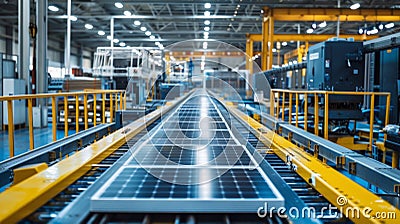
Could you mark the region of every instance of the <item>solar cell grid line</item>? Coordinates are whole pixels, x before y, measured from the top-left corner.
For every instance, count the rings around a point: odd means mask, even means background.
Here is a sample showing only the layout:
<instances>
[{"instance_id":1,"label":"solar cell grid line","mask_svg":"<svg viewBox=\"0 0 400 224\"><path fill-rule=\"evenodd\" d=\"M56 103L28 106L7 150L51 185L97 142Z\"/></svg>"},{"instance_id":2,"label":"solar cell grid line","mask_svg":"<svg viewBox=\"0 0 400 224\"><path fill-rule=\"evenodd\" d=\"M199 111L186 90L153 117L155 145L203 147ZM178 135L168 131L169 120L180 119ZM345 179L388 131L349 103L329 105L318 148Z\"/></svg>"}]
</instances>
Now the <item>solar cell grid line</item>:
<instances>
[{"instance_id":1,"label":"solar cell grid line","mask_svg":"<svg viewBox=\"0 0 400 224\"><path fill-rule=\"evenodd\" d=\"M162 119L162 123L155 127L155 131L134 151L132 156L98 192L91 198L91 210L95 212L192 212L256 212L258 208L267 202L272 206L284 206L284 199L260 167L256 166L248 150L234 136L220 110L209 95L202 92L190 97L173 111ZM180 126L178 130L174 124L181 122L192 125ZM220 127L209 128L216 119ZM190 107L190 112L186 109Z\"/></svg>"}]
</instances>

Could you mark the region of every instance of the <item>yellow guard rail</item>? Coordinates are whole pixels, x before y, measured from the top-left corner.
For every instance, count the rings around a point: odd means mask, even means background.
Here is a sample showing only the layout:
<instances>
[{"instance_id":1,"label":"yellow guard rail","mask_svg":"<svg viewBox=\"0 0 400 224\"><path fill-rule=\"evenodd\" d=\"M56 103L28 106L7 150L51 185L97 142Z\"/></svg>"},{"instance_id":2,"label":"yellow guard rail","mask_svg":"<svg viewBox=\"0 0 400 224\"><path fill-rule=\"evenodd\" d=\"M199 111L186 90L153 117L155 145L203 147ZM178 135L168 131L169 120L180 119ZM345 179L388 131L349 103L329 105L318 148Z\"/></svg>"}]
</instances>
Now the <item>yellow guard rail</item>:
<instances>
[{"instance_id":1,"label":"yellow guard rail","mask_svg":"<svg viewBox=\"0 0 400 224\"><path fill-rule=\"evenodd\" d=\"M27 100L28 110L29 143L29 149L34 150L33 114L32 107L33 100L41 98L44 99L51 99L52 117L52 129L53 141L57 141L57 135L56 133L57 129L56 118L57 110L56 106L58 98L64 97L64 127L65 137L67 137L69 125L68 118L68 97L75 98L76 132L79 132L79 124L78 120L79 114L79 97L83 95L84 103L84 130L88 129L88 102L87 100L89 95L93 95L93 113L96 114L96 103L97 95L102 95L102 123L107 123L105 112L106 95L109 95L110 105L110 124L113 120L115 111L126 109L126 93L122 90L86 90L82 92L59 93L51 94L40 94L5 96L0 96L0 102L5 101L7 102L8 118L9 151L10 158L14 156L14 142L13 101L16 100ZM93 125L96 126L96 119L93 119Z\"/></svg>"},{"instance_id":2,"label":"yellow guard rail","mask_svg":"<svg viewBox=\"0 0 400 224\"><path fill-rule=\"evenodd\" d=\"M278 118L280 110L280 106L282 111L281 118L283 121L285 118L285 114L284 112L286 103L288 103L290 109L292 107L292 103L293 95L295 95L295 111L295 126L298 127L299 121L298 122L299 116L298 117L299 107L299 97L302 95L306 100L308 96L314 96L315 100L314 101L314 121L315 125L319 125L319 107L318 103L319 101L319 97L324 97L324 105L329 105L329 95L353 95L370 96L370 115L369 146L369 150L373 151L372 150L373 144L373 129L374 119L375 97L378 96L386 96L386 109L384 125L385 126L389 123L390 103L390 92L359 92L337 91L299 91L295 90L275 89L271 89L270 100L271 104L270 111L270 115L276 118ZM328 139L329 135L328 123L329 119L329 106L324 107L323 135L325 139ZM307 132L308 110L308 104L307 99L304 103L304 128ZM319 128L314 128L315 135L319 135ZM291 123L292 116L289 116L289 123ZM282 95L282 99L281 106L279 100ZM288 102L285 101L288 99ZM385 138L386 140L386 133Z\"/></svg>"}]
</instances>

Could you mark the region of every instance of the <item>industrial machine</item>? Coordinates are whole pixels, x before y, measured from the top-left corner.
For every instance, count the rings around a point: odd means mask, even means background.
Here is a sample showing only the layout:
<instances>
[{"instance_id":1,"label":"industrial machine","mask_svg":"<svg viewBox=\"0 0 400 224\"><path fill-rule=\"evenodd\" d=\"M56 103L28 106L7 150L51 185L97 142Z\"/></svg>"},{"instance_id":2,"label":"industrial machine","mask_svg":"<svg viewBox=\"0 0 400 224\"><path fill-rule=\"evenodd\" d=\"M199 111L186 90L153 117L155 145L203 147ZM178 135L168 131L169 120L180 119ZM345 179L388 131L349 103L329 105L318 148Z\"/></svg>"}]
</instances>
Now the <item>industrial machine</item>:
<instances>
[{"instance_id":1,"label":"industrial machine","mask_svg":"<svg viewBox=\"0 0 400 224\"><path fill-rule=\"evenodd\" d=\"M307 86L309 90L340 91L363 91L364 79L364 67L363 46L362 42L356 42L344 40L330 40L311 46L307 55ZM323 105L322 101L319 115L323 116L324 107L329 106L329 120L359 120L363 118L361 110L361 105L363 102L363 96L358 96L336 95L329 98L330 105ZM310 106L310 112L313 113L313 106ZM310 105L314 105L312 102Z\"/></svg>"}]
</instances>

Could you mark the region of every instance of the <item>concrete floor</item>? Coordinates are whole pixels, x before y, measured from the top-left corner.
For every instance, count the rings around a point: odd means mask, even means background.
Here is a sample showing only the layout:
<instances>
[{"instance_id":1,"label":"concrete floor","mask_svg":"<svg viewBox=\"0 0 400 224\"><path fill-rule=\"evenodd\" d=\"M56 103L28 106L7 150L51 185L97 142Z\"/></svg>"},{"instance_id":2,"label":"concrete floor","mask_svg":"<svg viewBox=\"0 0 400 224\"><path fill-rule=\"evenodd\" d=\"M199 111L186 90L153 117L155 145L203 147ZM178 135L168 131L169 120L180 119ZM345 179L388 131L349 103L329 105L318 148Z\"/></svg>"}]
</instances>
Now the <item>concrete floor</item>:
<instances>
[{"instance_id":1,"label":"concrete floor","mask_svg":"<svg viewBox=\"0 0 400 224\"><path fill-rule=\"evenodd\" d=\"M29 151L29 132L28 127L24 129L19 129L14 131L14 155L18 155L23 153ZM48 127L39 129L34 129L34 142L35 148L45 145L52 142L52 127L51 122ZM9 152L9 146L8 131L4 130L0 132L0 161L2 161L9 158L10 153ZM64 130L57 129L57 139L60 139L64 137ZM73 130L69 130L69 135L76 133L74 128Z\"/></svg>"}]
</instances>

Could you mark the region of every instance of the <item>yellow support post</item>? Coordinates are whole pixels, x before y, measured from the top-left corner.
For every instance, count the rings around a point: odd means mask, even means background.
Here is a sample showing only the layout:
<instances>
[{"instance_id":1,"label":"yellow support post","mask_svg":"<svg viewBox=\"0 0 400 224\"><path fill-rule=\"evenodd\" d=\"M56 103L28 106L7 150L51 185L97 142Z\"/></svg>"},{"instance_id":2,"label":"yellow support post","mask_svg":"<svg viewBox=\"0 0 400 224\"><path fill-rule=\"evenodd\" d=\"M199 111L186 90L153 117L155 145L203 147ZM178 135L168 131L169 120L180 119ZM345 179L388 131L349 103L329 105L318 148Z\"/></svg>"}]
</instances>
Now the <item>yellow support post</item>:
<instances>
[{"instance_id":1,"label":"yellow support post","mask_svg":"<svg viewBox=\"0 0 400 224\"><path fill-rule=\"evenodd\" d=\"M87 109L88 105L87 98L88 98L86 92L84 95L84 129L87 130L88 128L88 107Z\"/></svg>"},{"instance_id":2,"label":"yellow support post","mask_svg":"<svg viewBox=\"0 0 400 224\"><path fill-rule=\"evenodd\" d=\"M97 95L95 94L93 94L93 126L96 126L97 122L96 120L97 118L96 112L97 114L97 107L96 109L97 105L97 101L96 103L97 99Z\"/></svg>"},{"instance_id":3,"label":"yellow support post","mask_svg":"<svg viewBox=\"0 0 400 224\"><path fill-rule=\"evenodd\" d=\"M246 58L245 56L246 64L246 70L250 71L249 72L249 80L247 80L246 85L246 95L247 97L251 97L252 93L251 82L252 84L253 76L253 62L252 57L254 56L253 49L253 40L252 40L249 38L247 38L246 43ZM246 35L249 36L249 34Z\"/></svg>"},{"instance_id":4,"label":"yellow support post","mask_svg":"<svg viewBox=\"0 0 400 224\"><path fill-rule=\"evenodd\" d=\"M28 118L29 134L30 150L33 150L34 148L34 141L33 124L33 118L32 103L32 99L28 99Z\"/></svg>"},{"instance_id":5,"label":"yellow support post","mask_svg":"<svg viewBox=\"0 0 400 224\"><path fill-rule=\"evenodd\" d=\"M77 94L75 97L75 110L76 114L75 115L76 133L80 132L79 131L79 97Z\"/></svg>"},{"instance_id":6,"label":"yellow support post","mask_svg":"<svg viewBox=\"0 0 400 224\"><path fill-rule=\"evenodd\" d=\"M328 139L329 136L328 131L329 131L328 127L329 123L328 125L329 119L328 121L329 109L329 95L326 91L325 95L324 104L325 104L324 109L324 138L327 139Z\"/></svg>"},{"instance_id":7,"label":"yellow support post","mask_svg":"<svg viewBox=\"0 0 400 224\"><path fill-rule=\"evenodd\" d=\"M125 111L127 107L126 104L127 106L126 101L126 91L124 94L124 109Z\"/></svg>"},{"instance_id":8,"label":"yellow support post","mask_svg":"<svg viewBox=\"0 0 400 224\"><path fill-rule=\"evenodd\" d=\"M285 107L285 102L286 98L285 100L286 95L285 97L285 92L283 92L282 101L282 113L281 117L282 121L284 121Z\"/></svg>"},{"instance_id":9,"label":"yellow support post","mask_svg":"<svg viewBox=\"0 0 400 224\"><path fill-rule=\"evenodd\" d=\"M113 122L113 95L114 94L110 93L110 123Z\"/></svg>"},{"instance_id":10,"label":"yellow support post","mask_svg":"<svg viewBox=\"0 0 400 224\"><path fill-rule=\"evenodd\" d=\"M298 117L299 109L299 96L297 92L296 91L295 97L296 97L295 101L296 99L296 122L295 120L296 124L295 122L296 127L298 127L299 115Z\"/></svg>"},{"instance_id":11,"label":"yellow support post","mask_svg":"<svg viewBox=\"0 0 400 224\"><path fill-rule=\"evenodd\" d=\"M314 93L314 134L318 136L319 136L319 108L318 101L319 103L318 95L317 93Z\"/></svg>"},{"instance_id":12,"label":"yellow support post","mask_svg":"<svg viewBox=\"0 0 400 224\"><path fill-rule=\"evenodd\" d=\"M305 56L306 56L307 53L309 48L309 43L308 39L305 43L304 57Z\"/></svg>"},{"instance_id":13,"label":"yellow support post","mask_svg":"<svg viewBox=\"0 0 400 224\"><path fill-rule=\"evenodd\" d=\"M102 123L106 123L105 110L106 105L105 102L106 94L104 93L102 93Z\"/></svg>"},{"instance_id":14,"label":"yellow support post","mask_svg":"<svg viewBox=\"0 0 400 224\"><path fill-rule=\"evenodd\" d=\"M274 117L279 118L279 108L280 110L279 106L280 104L279 103L280 97L280 93L281 92L277 91L277 102L276 106L277 104L276 112L276 116Z\"/></svg>"},{"instance_id":15,"label":"yellow support post","mask_svg":"<svg viewBox=\"0 0 400 224\"><path fill-rule=\"evenodd\" d=\"M268 15L268 11L269 11L268 7L264 7L263 9L264 11L264 15L262 23L262 35L261 39L262 43L262 49L261 53L262 53L261 59L262 69L264 71L268 69L268 48L269 42L268 44L269 39L268 35L269 35Z\"/></svg>"},{"instance_id":16,"label":"yellow support post","mask_svg":"<svg viewBox=\"0 0 400 224\"><path fill-rule=\"evenodd\" d=\"M269 11L269 15L268 24L269 28L268 29L269 33L268 36L269 50L268 55L269 53L268 61L268 65L267 69L269 70L272 69L273 61L273 53L272 51L274 44L273 38L274 34L274 18L272 16L272 11Z\"/></svg>"},{"instance_id":17,"label":"yellow support post","mask_svg":"<svg viewBox=\"0 0 400 224\"><path fill-rule=\"evenodd\" d=\"M121 92L119 98L120 96L120 110L123 110L123 92Z\"/></svg>"},{"instance_id":18,"label":"yellow support post","mask_svg":"<svg viewBox=\"0 0 400 224\"><path fill-rule=\"evenodd\" d=\"M54 96L52 96L52 129L53 141L56 141L57 139L57 129L56 125L57 127L56 120L57 119L56 112L57 114L56 109L56 97Z\"/></svg>"},{"instance_id":19,"label":"yellow support post","mask_svg":"<svg viewBox=\"0 0 400 224\"><path fill-rule=\"evenodd\" d=\"M291 124L292 118L292 99L293 95L290 91L289 96L289 115L288 119L290 125Z\"/></svg>"},{"instance_id":20,"label":"yellow support post","mask_svg":"<svg viewBox=\"0 0 400 224\"><path fill-rule=\"evenodd\" d=\"M387 96L386 94L386 108L385 123L385 127L389 124L390 110L390 103L391 97L389 93ZM385 132L384 136L384 140L387 140L387 135Z\"/></svg>"},{"instance_id":21,"label":"yellow support post","mask_svg":"<svg viewBox=\"0 0 400 224\"><path fill-rule=\"evenodd\" d=\"M115 110L113 111L117 111L118 109L118 93L115 93L114 97L116 98L114 98L115 102Z\"/></svg>"},{"instance_id":22,"label":"yellow support post","mask_svg":"<svg viewBox=\"0 0 400 224\"><path fill-rule=\"evenodd\" d=\"M64 134L66 138L68 135L68 96L65 95L64 98L64 132L65 132Z\"/></svg>"},{"instance_id":23,"label":"yellow support post","mask_svg":"<svg viewBox=\"0 0 400 224\"><path fill-rule=\"evenodd\" d=\"M13 109L12 100L7 100L8 118L8 126L9 144L9 150L10 158L14 157L14 131L13 114Z\"/></svg>"},{"instance_id":24,"label":"yellow support post","mask_svg":"<svg viewBox=\"0 0 400 224\"><path fill-rule=\"evenodd\" d=\"M270 115L273 117L275 117L275 110L274 106L275 107L274 105L275 101L274 92L271 88L270 95Z\"/></svg>"},{"instance_id":25,"label":"yellow support post","mask_svg":"<svg viewBox=\"0 0 400 224\"><path fill-rule=\"evenodd\" d=\"M307 131L309 130L307 130L308 128L308 95L306 92L304 95L305 104L304 102L304 130Z\"/></svg>"},{"instance_id":26,"label":"yellow support post","mask_svg":"<svg viewBox=\"0 0 400 224\"><path fill-rule=\"evenodd\" d=\"M373 143L373 134L374 118L374 112L375 96L373 93L371 96L370 113L370 122L369 139L369 149L372 153Z\"/></svg>"},{"instance_id":27,"label":"yellow support post","mask_svg":"<svg viewBox=\"0 0 400 224\"><path fill-rule=\"evenodd\" d=\"M392 154L392 168L396 168L397 169L398 167L399 155L398 151L393 151Z\"/></svg>"}]
</instances>

